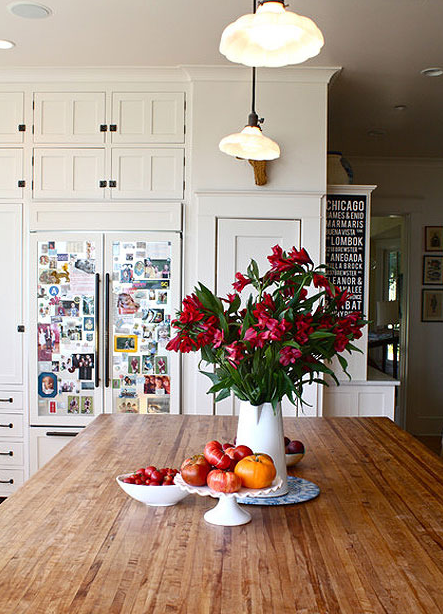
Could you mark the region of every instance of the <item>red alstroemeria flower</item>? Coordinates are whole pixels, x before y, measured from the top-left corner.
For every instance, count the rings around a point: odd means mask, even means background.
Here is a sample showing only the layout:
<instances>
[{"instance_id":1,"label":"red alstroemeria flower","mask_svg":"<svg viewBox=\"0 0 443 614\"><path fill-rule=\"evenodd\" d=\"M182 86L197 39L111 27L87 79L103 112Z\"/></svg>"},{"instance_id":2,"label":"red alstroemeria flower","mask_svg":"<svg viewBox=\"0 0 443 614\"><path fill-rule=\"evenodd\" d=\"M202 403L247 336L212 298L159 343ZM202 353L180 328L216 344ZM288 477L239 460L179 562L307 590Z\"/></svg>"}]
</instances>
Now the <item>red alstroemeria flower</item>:
<instances>
[{"instance_id":1,"label":"red alstroemeria flower","mask_svg":"<svg viewBox=\"0 0 443 614\"><path fill-rule=\"evenodd\" d=\"M310 264L313 265L313 262L304 248L303 248L299 251L297 251L294 246L289 254L290 259L294 262L294 263L304 265Z\"/></svg>"},{"instance_id":2,"label":"red alstroemeria flower","mask_svg":"<svg viewBox=\"0 0 443 614\"><path fill-rule=\"evenodd\" d=\"M338 352L343 352L346 348L349 342L349 338L342 334L338 334L334 343L334 349Z\"/></svg>"},{"instance_id":3,"label":"red alstroemeria flower","mask_svg":"<svg viewBox=\"0 0 443 614\"><path fill-rule=\"evenodd\" d=\"M180 323L185 324L193 322L197 322L201 320L205 317L202 304L195 294L191 294L183 299L183 309L178 319Z\"/></svg>"},{"instance_id":4,"label":"red alstroemeria flower","mask_svg":"<svg viewBox=\"0 0 443 614\"><path fill-rule=\"evenodd\" d=\"M293 347L286 346L280 350L280 355L279 362L284 366L288 366L289 364L293 364L302 356L302 352L298 349Z\"/></svg>"},{"instance_id":5,"label":"red alstroemeria flower","mask_svg":"<svg viewBox=\"0 0 443 614\"><path fill-rule=\"evenodd\" d=\"M177 335L176 337L172 338L169 342L166 347L167 350L175 351L179 351L182 353L187 353L198 349L198 344L193 340L189 337L184 337Z\"/></svg>"},{"instance_id":6,"label":"red alstroemeria flower","mask_svg":"<svg viewBox=\"0 0 443 614\"><path fill-rule=\"evenodd\" d=\"M238 280L232 284L234 289L238 292L241 292L247 285L252 283L252 281L244 276L239 272L238 271L234 277Z\"/></svg>"},{"instance_id":7,"label":"red alstroemeria flower","mask_svg":"<svg viewBox=\"0 0 443 614\"><path fill-rule=\"evenodd\" d=\"M236 368L243 358L243 354L244 352L245 346L239 342L235 341L225 348L229 356L227 359L230 364L235 368Z\"/></svg>"},{"instance_id":8,"label":"red alstroemeria flower","mask_svg":"<svg viewBox=\"0 0 443 614\"><path fill-rule=\"evenodd\" d=\"M222 330L216 330L214 334L213 341L213 346L214 348L218 348L223 344L224 340L224 331Z\"/></svg>"}]
</instances>

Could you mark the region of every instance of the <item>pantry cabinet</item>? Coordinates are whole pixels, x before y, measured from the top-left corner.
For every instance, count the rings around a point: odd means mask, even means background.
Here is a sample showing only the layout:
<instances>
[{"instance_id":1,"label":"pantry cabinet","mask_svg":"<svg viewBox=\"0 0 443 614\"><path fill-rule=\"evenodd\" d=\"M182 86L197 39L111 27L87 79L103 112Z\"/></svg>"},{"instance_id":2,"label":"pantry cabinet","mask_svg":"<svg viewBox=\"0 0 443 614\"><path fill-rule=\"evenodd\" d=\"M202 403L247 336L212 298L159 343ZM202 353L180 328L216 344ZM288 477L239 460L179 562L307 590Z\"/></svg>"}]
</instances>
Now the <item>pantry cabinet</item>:
<instances>
[{"instance_id":1,"label":"pantry cabinet","mask_svg":"<svg viewBox=\"0 0 443 614\"><path fill-rule=\"evenodd\" d=\"M2 336L2 350L0 354L0 385L22 384L22 369L23 335L19 327L23 324L22 301L22 204L0 204L0 275L3 285L3 299L0 303L0 317Z\"/></svg>"},{"instance_id":2,"label":"pantry cabinet","mask_svg":"<svg viewBox=\"0 0 443 614\"><path fill-rule=\"evenodd\" d=\"M35 199L61 199L65 200L80 199L96 199L101 200L105 198L105 188L107 184L105 177L105 150L101 148L78 148L74 149L62 148L35 148L34 153L34 176L33 195Z\"/></svg>"},{"instance_id":3,"label":"pantry cabinet","mask_svg":"<svg viewBox=\"0 0 443 614\"><path fill-rule=\"evenodd\" d=\"M112 143L120 144L133 143L147 144L170 143L184 143L184 92L149 93L145 92L117 92L112 94L112 121L110 128L112 135Z\"/></svg>"},{"instance_id":4,"label":"pantry cabinet","mask_svg":"<svg viewBox=\"0 0 443 614\"><path fill-rule=\"evenodd\" d=\"M183 195L184 149L166 148L112 148L111 159L112 173L112 179L110 183L112 199L176 199L181 199Z\"/></svg>"},{"instance_id":5,"label":"pantry cabinet","mask_svg":"<svg viewBox=\"0 0 443 614\"><path fill-rule=\"evenodd\" d=\"M23 190L25 183L23 179L23 150L18 148L0 148L0 199L18 199L22 198Z\"/></svg>"},{"instance_id":6,"label":"pantry cabinet","mask_svg":"<svg viewBox=\"0 0 443 614\"><path fill-rule=\"evenodd\" d=\"M27 471L25 468L26 460L25 433L26 423L23 404L23 392L9 389L0 389L0 497L5 497L13 493L24 481Z\"/></svg>"},{"instance_id":7,"label":"pantry cabinet","mask_svg":"<svg viewBox=\"0 0 443 614\"><path fill-rule=\"evenodd\" d=\"M23 92L0 92L0 144L22 143L26 127L24 123L24 96Z\"/></svg>"},{"instance_id":8,"label":"pantry cabinet","mask_svg":"<svg viewBox=\"0 0 443 614\"><path fill-rule=\"evenodd\" d=\"M85 93L71 92L39 92L34 94L34 142L49 144L63 144L78 143L95 144L104 143L106 130L105 103L105 92L89 92Z\"/></svg>"}]
</instances>

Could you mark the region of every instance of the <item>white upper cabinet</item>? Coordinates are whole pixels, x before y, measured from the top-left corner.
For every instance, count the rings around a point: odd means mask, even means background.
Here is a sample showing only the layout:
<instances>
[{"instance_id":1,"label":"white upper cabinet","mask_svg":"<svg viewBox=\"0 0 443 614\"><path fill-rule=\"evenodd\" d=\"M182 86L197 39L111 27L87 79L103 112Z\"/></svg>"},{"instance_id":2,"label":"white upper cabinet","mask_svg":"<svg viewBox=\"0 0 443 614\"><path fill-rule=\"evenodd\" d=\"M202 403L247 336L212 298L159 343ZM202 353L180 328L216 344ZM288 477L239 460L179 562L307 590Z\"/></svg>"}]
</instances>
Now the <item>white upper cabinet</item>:
<instances>
[{"instance_id":1,"label":"white upper cabinet","mask_svg":"<svg viewBox=\"0 0 443 614\"><path fill-rule=\"evenodd\" d=\"M23 177L23 153L22 149L10 148L0 148L0 199L16 199L22 197L24 184Z\"/></svg>"},{"instance_id":2,"label":"white upper cabinet","mask_svg":"<svg viewBox=\"0 0 443 614\"><path fill-rule=\"evenodd\" d=\"M34 153L34 181L33 194L35 199L104 199L106 183L105 178L105 150L101 148L68 149L60 148L35 148Z\"/></svg>"},{"instance_id":3,"label":"white upper cabinet","mask_svg":"<svg viewBox=\"0 0 443 614\"><path fill-rule=\"evenodd\" d=\"M0 353L0 385L22 384L22 371L23 333L18 331L18 326L22 325L22 214L21 204L0 204L0 275L6 292L4 300L0 301L0 314L2 349ZM10 394L6 396L13 398Z\"/></svg>"},{"instance_id":4,"label":"white upper cabinet","mask_svg":"<svg viewBox=\"0 0 443 614\"><path fill-rule=\"evenodd\" d=\"M183 199L184 150L172 148L157 149L151 148L112 148L112 179L109 183L111 190L111 199Z\"/></svg>"},{"instance_id":5,"label":"white upper cabinet","mask_svg":"<svg viewBox=\"0 0 443 614\"><path fill-rule=\"evenodd\" d=\"M0 95L0 141L2 144L17 143L22 143L25 128L24 123L24 97L23 93L6 93L2 92Z\"/></svg>"},{"instance_id":6,"label":"white upper cabinet","mask_svg":"<svg viewBox=\"0 0 443 614\"><path fill-rule=\"evenodd\" d=\"M184 92L161 93L129 92L112 94L112 121L110 128L113 143L119 144L128 143L134 144L139 143L147 144L164 143L184 143Z\"/></svg>"},{"instance_id":7,"label":"white upper cabinet","mask_svg":"<svg viewBox=\"0 0 443 614\"><path fill-rule=\"evenodd\" d=\"M105 93L99 92L76 93L72 92L59 93L49 92L34 93L34 142L50 144L88 143L86 144L104 143L106 126L105 121Z\"/></svg>"}]
</instances>

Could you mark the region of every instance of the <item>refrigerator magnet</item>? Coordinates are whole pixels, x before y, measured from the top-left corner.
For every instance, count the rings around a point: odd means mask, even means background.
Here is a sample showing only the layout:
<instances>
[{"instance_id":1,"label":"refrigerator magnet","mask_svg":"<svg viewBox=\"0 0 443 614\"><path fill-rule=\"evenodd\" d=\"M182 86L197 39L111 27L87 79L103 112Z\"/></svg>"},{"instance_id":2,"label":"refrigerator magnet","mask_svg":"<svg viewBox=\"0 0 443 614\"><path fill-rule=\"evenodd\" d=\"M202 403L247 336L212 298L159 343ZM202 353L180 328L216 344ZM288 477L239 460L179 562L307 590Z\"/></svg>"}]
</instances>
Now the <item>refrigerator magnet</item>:
<instances>
[{"instance_id":1,"label":"refrigerator magnet","mask_svg":"<svg viewBox=\"0 0 443 614\"><path fill-rule=\"evenodd\" d=\"M57 378L55 374L47 372L41 372L38 377L38 393L40 397L45 398L53 398L57 396Z\"/></svg>"},{"instance_id":2,"label":"refrigerator magnet","mask_svg":"<svg viewBox=\"0 0 443 614\"><path fill-rule=\"evenodd\" d=\"M134 353L137 351L137 347L138 339L136 335L114 335L114 352L130 352Z\"/></svg>"}]
</instances>

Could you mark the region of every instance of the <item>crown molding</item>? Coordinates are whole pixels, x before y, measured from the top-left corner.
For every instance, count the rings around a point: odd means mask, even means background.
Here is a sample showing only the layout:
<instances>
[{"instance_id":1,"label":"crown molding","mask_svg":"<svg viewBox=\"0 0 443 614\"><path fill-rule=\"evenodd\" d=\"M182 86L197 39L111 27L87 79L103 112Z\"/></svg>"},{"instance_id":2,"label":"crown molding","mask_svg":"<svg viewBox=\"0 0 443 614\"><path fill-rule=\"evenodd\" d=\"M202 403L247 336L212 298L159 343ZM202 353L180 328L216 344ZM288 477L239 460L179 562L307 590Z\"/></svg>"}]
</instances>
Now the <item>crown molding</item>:
<instances>
[{"instance_id":1,"label":"crown molding","mask_svg":"<svg viewBox=\"0 0 443 614\"><path fill-rule=\"evenodd\" d=\"M321 83L328 84L332 78L336 73L341 71L341 67L322 67L289 66L281 68L261 68L257 69L257 79L261 82L279 82L302 83ZM182 65L181 68L187 76L190 81L250 81L251 77L251 69L247 67L238 65Z\"/></svg>"},{"instance_id":2,"label":"crown molding","mask_svg":"<svg viewBox=\"0 0 443 614\"><path fill-rule=\"evenodd\" d=\"M6 67L0 68L0 83L41 82L85 82L89 83L106 82L170 82L185 82L189 81L184 71L179 67L139 66L122 66L92 67L88 66L68 67L53 66L55 67L25 66L21 67Z\"/></svg>"}]
</instances>

